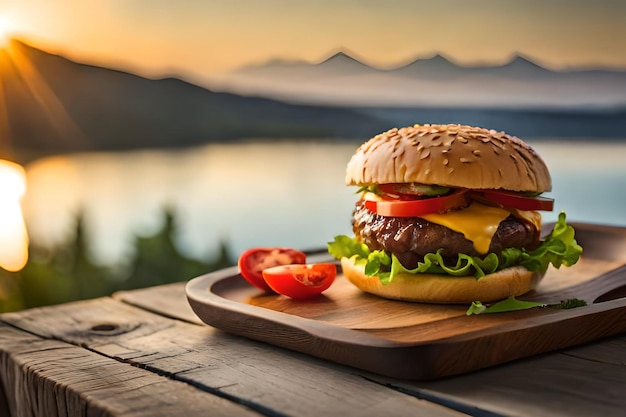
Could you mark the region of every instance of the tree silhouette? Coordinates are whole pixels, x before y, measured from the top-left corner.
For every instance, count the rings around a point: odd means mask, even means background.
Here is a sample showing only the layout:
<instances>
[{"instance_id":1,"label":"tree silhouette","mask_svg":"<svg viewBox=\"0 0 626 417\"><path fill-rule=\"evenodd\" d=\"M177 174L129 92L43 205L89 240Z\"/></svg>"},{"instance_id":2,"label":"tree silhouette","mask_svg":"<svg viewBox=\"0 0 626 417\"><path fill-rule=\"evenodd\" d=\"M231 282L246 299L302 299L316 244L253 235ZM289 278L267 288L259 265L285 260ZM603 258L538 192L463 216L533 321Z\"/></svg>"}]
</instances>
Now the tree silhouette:
<instances>
[{"instance_id":1,"label":"tree silhouette","mask_svg":"<svg viewBox=\"0 0 626 417\"><path fill-rule=\"evenodd\" d=\"M79 212L76 217L74 232L67 241L52 247L44 247L32 241L29 248L29 262L20 272L10 272L0 269L0 312L14 311L21 309L54 304L109 295L115 291L139 288L188 280L196 276L233 265L225 243L221 241L218 253L210 260L197 260L183 255L175 245L176 221L172 210L166 208L164 226L152 236L142 237L135 236L135 253L128 267L124 269L117 265L97 265L91 259L89 253L88 237L84 213Z\"/></svg>"}]
</instances>

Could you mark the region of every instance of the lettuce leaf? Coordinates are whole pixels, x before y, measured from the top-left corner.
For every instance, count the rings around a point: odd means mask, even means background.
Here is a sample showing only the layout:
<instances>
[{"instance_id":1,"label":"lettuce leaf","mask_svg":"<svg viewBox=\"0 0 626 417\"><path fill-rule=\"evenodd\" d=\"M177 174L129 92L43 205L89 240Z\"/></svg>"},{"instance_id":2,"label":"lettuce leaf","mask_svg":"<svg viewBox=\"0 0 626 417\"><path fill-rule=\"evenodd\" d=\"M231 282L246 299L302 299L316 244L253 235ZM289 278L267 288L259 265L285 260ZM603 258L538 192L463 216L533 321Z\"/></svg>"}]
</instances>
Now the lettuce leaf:
<instances>
[{"instance_id":1,"label":"lettuce leaf","mask_svg":"<svg viewBox=\"0 0 626 417\"><path fill-rule=\"evenodd\" d=\"M579 259L582 252L582 247L578 245L575 239L575 232L574 228L566 223L566 216L564 212L561 212L550 234L544 239L539 247L530 253L523 252L522 255L521 265L532 271L545 271L551 263L557 269L562 266L570 266L575 264Z\"/></svg>"},{"instance_id":2,"label":"lettuce leaf","mask_svg":"<svg viewBox=\"0 0 626 417\"><path fill-rule=\"evenodd\" d=\"M575 298L564 300L557 304L548 304L539 302L519 300L512 296L490 305L485 305L479 301L472 302L466 313L467 316L488 313L497 313L517 311L538 307L549 307L559 309L572 309L586 306L589 304L584 300Z\"/></svg>"},{"instance_id":3,"label":"lettuce leaf","mask_svg":"<svg viewBox=\"0 0 626 417\"><path fill-rule=\"evenodd\" d=\"M477 280L488 274L516 265L521 265L531 271L546 271L550 264L557 268L574 265L578 260L582 252L582 247L576 243L574 227L567 224L565 212L561 212L550 234L545 237L538 248L530 252L523 249L512 248L506 249L500 254L490 253L482 257L471 256L466 254L459 254L455 262L447 264L439 251L426 254L423 261L414 269L406 269L394 255L380 250L370 251L366 245L353 238L343 235L336 236L334 241L328 243L328 252L337 259L344 257L351 258L358 264L364 265L366 276L378 276L383 284L389 284L398 273L407 273L417 275L421 273L432 273L450 276L474 276Z\"/></svg>"},{"instance_id":4,"label":"lettuce leaf","mask_svg":"<svg viewBox=\"0 0 626 417\"><path fill-rule=\"evenodd\" d=\"M509 297L505 299L489 306L483 304L479 301L473 301L466 313L469 316L473 314L477 315L485 313L497 313L515 311L538 307L544 307L548 304L538 302L517 300L515 297Z\"/></svg>"}]
</instances>

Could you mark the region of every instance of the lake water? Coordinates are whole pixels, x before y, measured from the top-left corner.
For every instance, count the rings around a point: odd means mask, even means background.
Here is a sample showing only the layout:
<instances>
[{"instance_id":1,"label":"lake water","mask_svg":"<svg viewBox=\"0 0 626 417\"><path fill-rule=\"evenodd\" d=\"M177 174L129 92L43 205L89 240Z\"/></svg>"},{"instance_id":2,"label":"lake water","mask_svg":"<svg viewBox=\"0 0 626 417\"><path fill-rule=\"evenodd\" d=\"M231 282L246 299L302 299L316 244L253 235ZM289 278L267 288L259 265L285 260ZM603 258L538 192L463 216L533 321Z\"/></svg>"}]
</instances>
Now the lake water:
<instances>
[{"instance_id":1,"label":"lake water","mask_svg":"<svg viewBox=\"0 0 626 417\"><path fill-rule=\"evenodd\" d=\"M249 247L277 245L308 249L321 248L338 233L350 234L350 219L356 188L344 186L345 166L358 144L286 141L229 145L211 145L180 151L138 151L118 153L88 153L44 158L26 166L28 187L23 204L26 222L32 240L46 244L61 242L74 228L74 216L81 209L85 216L88 236L94 260L101 263L118 262L131 253L133 235L151 235L162 226L164 207L172 207L176 214L178 235L176 241L183 253L197 258L212 259L220 242L225 241L234 256ZM626 143L529 141L550 167L553 179L553 192L547 194L555 199L555 212L544 214L544 221L554 220L559 211L566 210L569 220L626 226Z\"/></svg>"}]
</instances>

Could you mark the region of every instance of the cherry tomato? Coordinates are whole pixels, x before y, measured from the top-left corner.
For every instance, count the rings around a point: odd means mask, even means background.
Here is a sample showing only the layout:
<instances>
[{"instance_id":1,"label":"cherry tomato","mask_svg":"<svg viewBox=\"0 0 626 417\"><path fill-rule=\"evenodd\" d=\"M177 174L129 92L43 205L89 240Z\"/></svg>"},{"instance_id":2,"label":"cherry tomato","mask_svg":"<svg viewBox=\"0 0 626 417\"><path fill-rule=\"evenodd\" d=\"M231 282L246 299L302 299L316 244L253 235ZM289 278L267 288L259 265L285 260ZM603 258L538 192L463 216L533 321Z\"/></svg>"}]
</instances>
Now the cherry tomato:
<instances>
[{"instance_id":1,"label":"cherry tomato","mask_svg":"<svg viewBox=\"0 0 626 417\"><path fill-rule=\"evenodd\" d=\"M538 196L526 196L522 194L512 192L497 190L479 190L475 192L478 194L477 199L481 199L481 197L488 201L499 204L503 206L515 208L521 210L533 210L552 211L554 206L554 199Z\"/></svg>"},{"instance_id":2,"label":"cherry tomato","mask_svg":"<svg viewBox=\"0 0 626 417\"><path fill-rule=\"evenodd\" d=\"M467 206L470 202L468 190L464 189L459 189L448 195L442 196L408 200L408 199L389 200L375 201L365 200L365 207L371 211L383 216L400 217L418 217L426 214L437 213L442 213Z\"/></svg>"},{"instance_id":3,"label":"cherry tomato","mask_svg":"<svg viewBox=\"0 0 626 417\"><path fill-rule=\"evenodd\" d=\"M242 253L238 260L238 265L240 273L244 279L254 286L265 291L272 291L263 278L262 272L264 269L280 265L297 264L304 264L306 261L306 253L291 248L269 247L260 247L258 248L252 248L247 250Z\"/></svg>"},{"instance_id":4,"label":"cherry tomato","mask_svg":"<svg viewBox=\"0 0 626 417\"><path fill-rule=\"evenodd\" d=\"M289 265L278 266L262 270L263 277L269 286L277 293L296 299L304 299L311 298L320 294L324 291L329 288L334 281L337 273L337 268L335 264L329 263L318 263L320 264Z\"/></svg>"}]
</instances>

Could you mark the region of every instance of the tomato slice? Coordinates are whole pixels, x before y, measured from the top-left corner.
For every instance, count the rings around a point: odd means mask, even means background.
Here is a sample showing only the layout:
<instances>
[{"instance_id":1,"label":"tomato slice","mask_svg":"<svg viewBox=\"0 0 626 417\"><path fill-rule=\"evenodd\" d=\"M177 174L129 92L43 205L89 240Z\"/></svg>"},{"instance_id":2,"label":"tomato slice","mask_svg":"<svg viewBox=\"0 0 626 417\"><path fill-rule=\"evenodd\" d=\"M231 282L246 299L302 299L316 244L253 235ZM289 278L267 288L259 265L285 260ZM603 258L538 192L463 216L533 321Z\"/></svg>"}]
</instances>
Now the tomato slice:
<instances>
[{"instance_id":1,"label":"tomato slice","mask_svg":"<svg viewBox=\"0 0 626 417\"><path fill-rule=\"evenodd\" d=\"M554 199L540 196L527 196L517 193L499 190L478 190L474 192L478 195L477 199L483 199L506 207L510 207L522 210L552 211L554 207Z\"/></svg>"},{"instance_id":2,"label":"tomato slice","mask_svg":"<svg viewBox=\"0 0 626 417\"><path fill-rule=\"evenodd\" d=\"M295 249L278 247L259 247L249 249L243 252L238 260L238 265L240 273L244 279L252 285L265 291L272 291L263 278L262 272L264 269L280 265L295 264L304 264L306 261L306 254Z\"/></svg>"},{"instance_id":3,"label":"tomato slice","mask_svg":"<svg viewBox=\"0 0 626 417\"><path fill-rule=\"evenodd\" d=\"M464 189L459 189L448 195L419 199L405 200L407 199L377 201L365 200L365 207L373 212L383 216L400 217L418 217L426 214L437 213L442 213L467 206L470 202L468 190Z\"/></svg>"},{"instance_id":4,"label":"tomato slice","mask_svg":"<svg viewBox=\"0 0 626 417\"><path fill-rule=\"evenodd\" d=\"M263 277L271 289L280 294L296 299L305 299L317 296L330 287L334 281L337 273L337 268L335 264L329 263L317 263L319 264L291 265L285 265L268 268L263 270Z\"/></svg>"}]
</instances>

